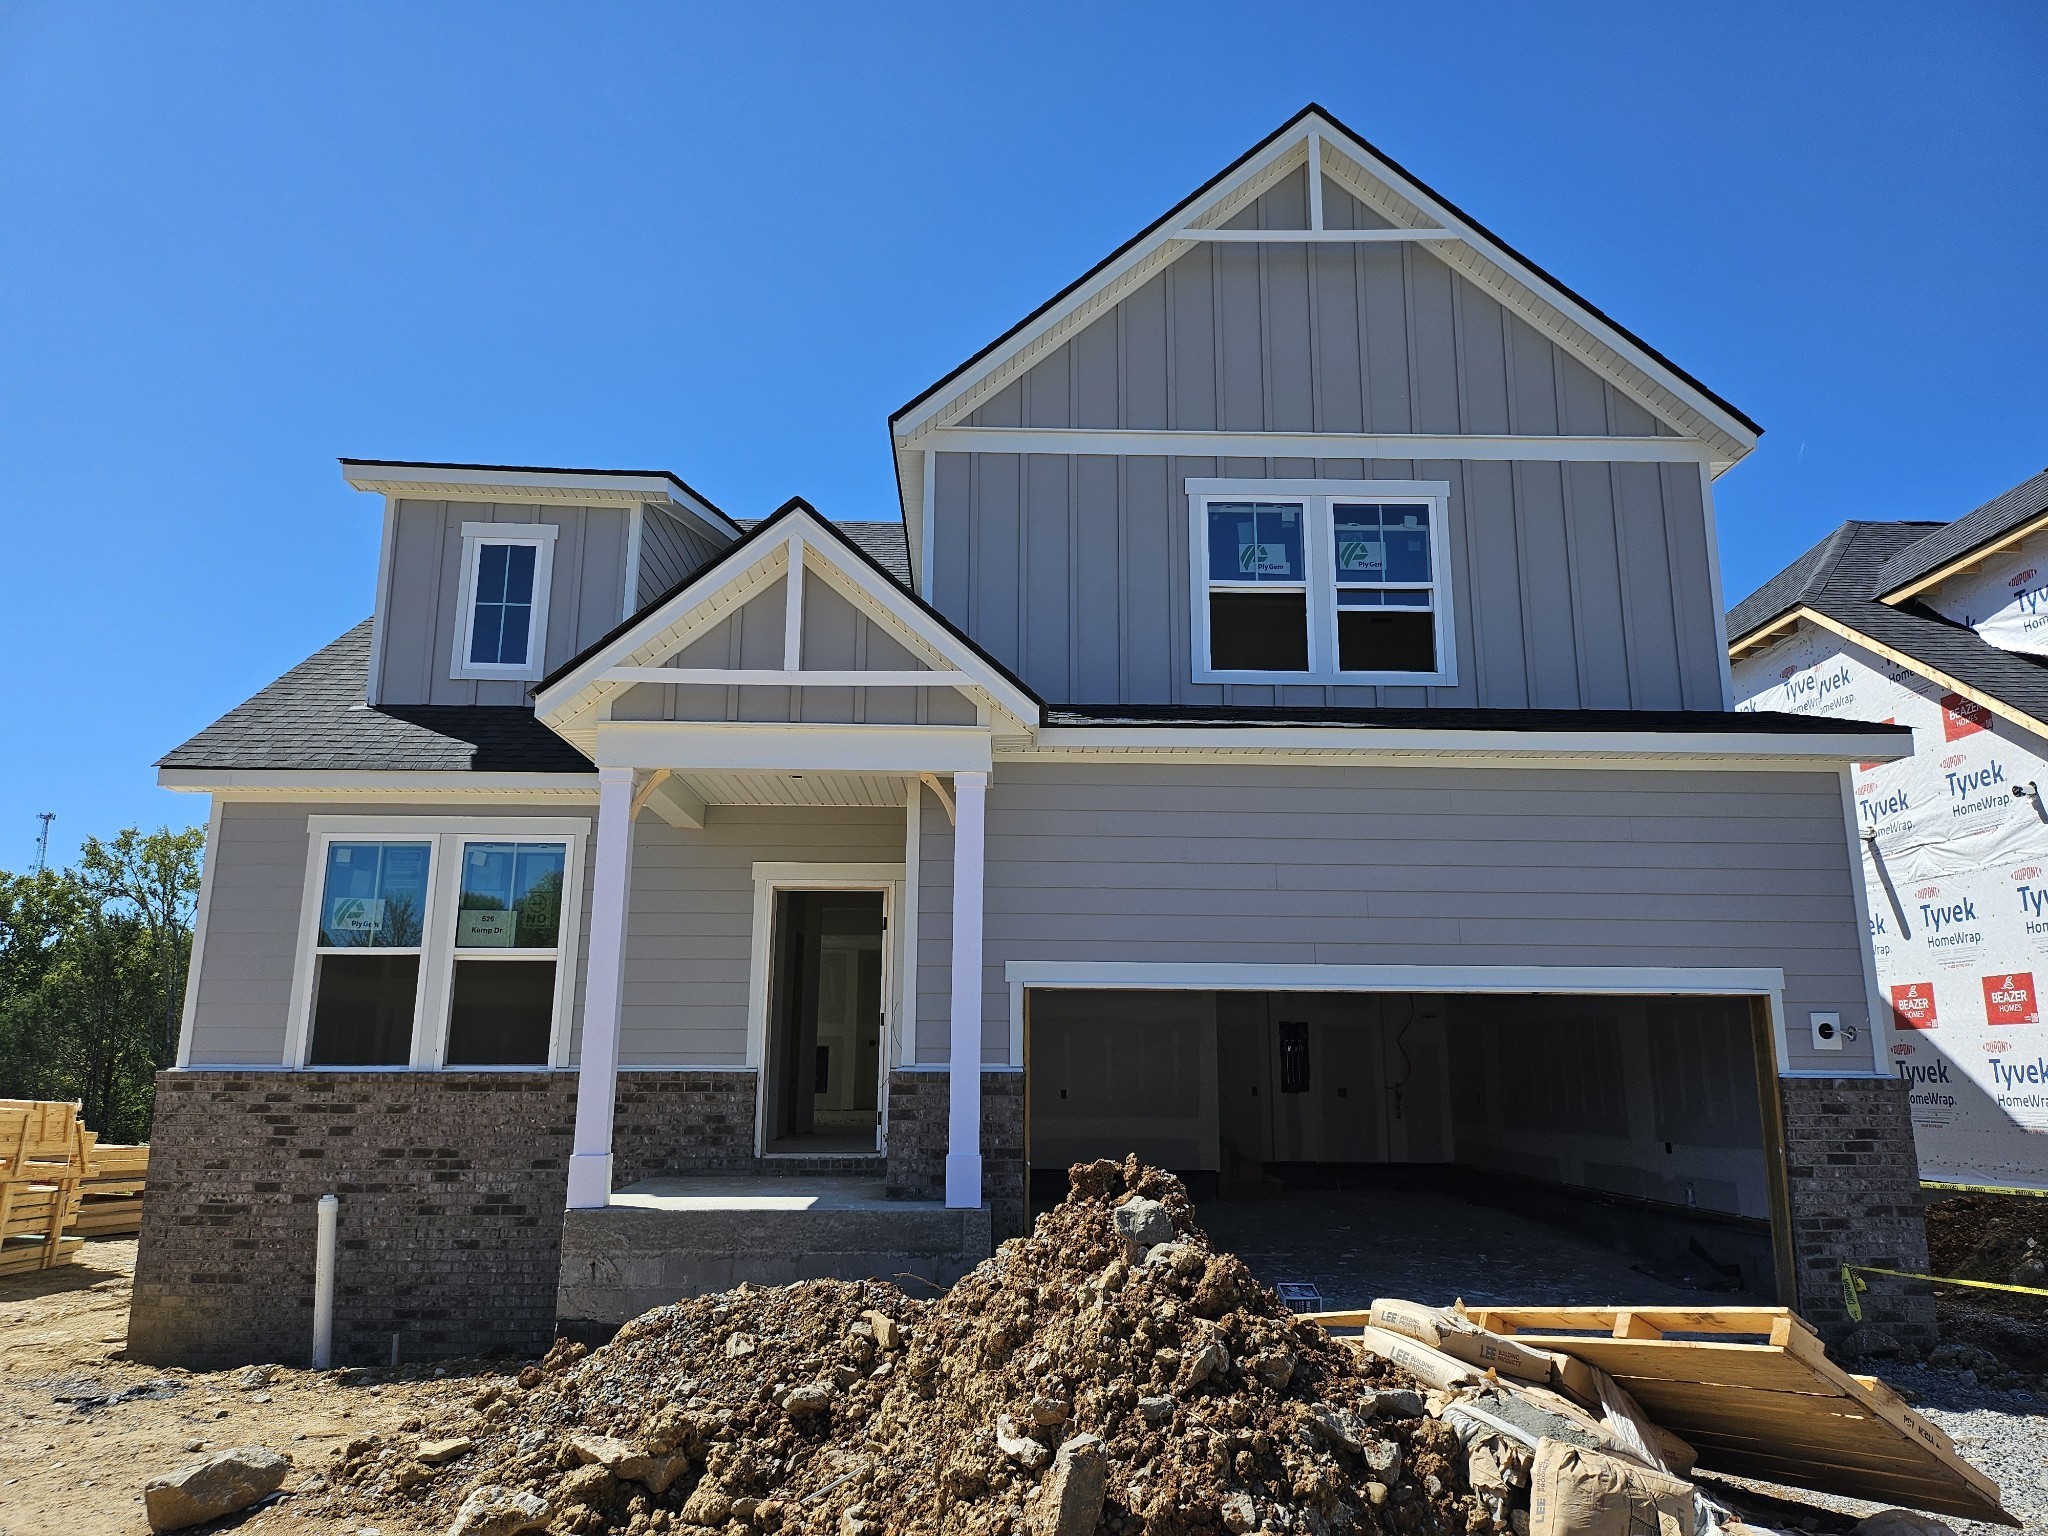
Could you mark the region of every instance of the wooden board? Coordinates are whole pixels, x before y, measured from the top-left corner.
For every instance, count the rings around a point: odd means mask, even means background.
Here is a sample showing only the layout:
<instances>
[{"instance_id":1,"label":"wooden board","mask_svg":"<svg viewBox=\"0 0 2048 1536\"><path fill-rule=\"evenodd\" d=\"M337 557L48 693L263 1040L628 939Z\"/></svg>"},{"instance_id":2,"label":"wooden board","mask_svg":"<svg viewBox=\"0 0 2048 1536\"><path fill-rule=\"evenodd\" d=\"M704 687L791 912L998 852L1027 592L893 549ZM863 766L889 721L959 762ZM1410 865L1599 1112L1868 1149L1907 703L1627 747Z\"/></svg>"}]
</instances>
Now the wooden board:
<instances>
[{"instance_id":1,"label":"wooden board","mask_svg":"<svg viewBox=\"0 0 2048 1536\"><path fill-rule=\"evenodd\" d=\"M0 1277L33 1272L70 1261L83 1245L84 1239L80 1237L62 1237L53 1247L39 1240L12 1239L0 1244Z\"/></svg>"},{"instance_id":2,"label":"wooden board","mask_svg":"<svg viewBox=\"0 0 2048 1536\"><path fill-rule=\"evenodd\" d=\"M73 1211L66 1229L69 1233L86 1236L100 1236L139 1233L143 1208L141 1198L129 1197L105 1200L87 1199L80 1201Z\"/></svg>"},{"instance_id":3,"label":"wooden board","mask_svg":"<svg viewBox=\"0 0 2048 1536\"><path fill-rule=\"evenodd\" d=\"M1998 1485L1963 1459L1947 1435L1880 1384L1850 1375L1828 1358L1819 1337L1805 1321L1783 1308L1469 1308L1467 1315L1477 1325L1597 1366L1614 1377L1657 1423L1696 1446L1699 1468L1979 1520L2018 1524L2001 1508Z\"/></svg>"}]
</instances>

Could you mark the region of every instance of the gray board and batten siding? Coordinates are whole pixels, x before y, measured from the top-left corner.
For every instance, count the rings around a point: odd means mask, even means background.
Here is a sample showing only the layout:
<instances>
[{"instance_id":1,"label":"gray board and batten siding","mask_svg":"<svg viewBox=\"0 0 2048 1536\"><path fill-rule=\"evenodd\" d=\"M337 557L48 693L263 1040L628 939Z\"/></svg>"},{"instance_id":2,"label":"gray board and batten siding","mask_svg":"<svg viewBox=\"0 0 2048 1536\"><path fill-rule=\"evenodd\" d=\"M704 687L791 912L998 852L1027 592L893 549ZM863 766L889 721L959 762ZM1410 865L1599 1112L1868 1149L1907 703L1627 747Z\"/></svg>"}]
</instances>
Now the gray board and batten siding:
<instances>
[{"instance_id":1,"label":"gray board and batten siding","mask_svg":"<svg viewBox=\"0 0 2048 1536\"><path fill-rule=\"evenodd\" d=\"M1208 964L1783 968L1787 1016L1839 1009L1846 1024L1869 1025L1858 911L1836 773L1797 772L1000 762L986 805L984 1060L1008 1060L1010 1002L1003 966L1010 961ZM921 817L917 1060L936 1065L948 1054L951 826L927 791ZM1792 1069L1841 1068L1840 1055L1814 1055L1796 1029L1788 1032Z\"/></svg>"},{"instance_id":2,"label":"gray board and batten siding","mask_svg":"<svg viewBox=\"0 0 2048 1536\"><path fill-rule=\"evenodd\" d=\"M931 601L1050 701L1721 709L1720 655L1702 471L1694 464L1110 456L940 451L934 465ZM1045 357L972 414L971 426L1189 431L1653 437L1671 430L1414 242L1382 244L1200 244ZM1192 682L1186 479L1271 477L1448 481L1459 682L1442 688L1214 685ZM1232 227L1302 228L1305 177L1293 175L1230 221ZM1325 178L1326 224L1377 228L1382 221Z\"/></svg>"},{"instance_id":3,"label":"gray board and batten siding","mask_svg":"<svg viewBox=\"0 0 2048 1536\"><path fill-rule=\"evenodd\" d=\"M621 691L611 702L613 720L738 721L895 724L976 724L974 703L953 688L803 688L642 683ZM814 572L804 581L800 665L813 670L908 671L929 670L925 662ZM682 668L778 670L783 664L786 618L786 580L779 576L743 604L659 664Z\"/></svg>"},{"instance_id":4,"label":"gray board and batten siding","mask_svg":"<svg viewBox=\"0 0 2048 1536\"><path fill-rule=\"evenodd\" d=\"M379 674L371 679L374 702L396 705L433 704L527 705L529 681L457 679L451 676L462 576L464 523L545 524L560 529L553 543L545 645L538 675L555 668L613 629L624 615L632 514L625 505L569 506L550 503L496 503L403 499L397 500L392 523L394 548L386 553L389 588L379 599ZM640 597L666 589L717 553L707 539L654 509L643 514Z\"/></svg>"}]
</instances>

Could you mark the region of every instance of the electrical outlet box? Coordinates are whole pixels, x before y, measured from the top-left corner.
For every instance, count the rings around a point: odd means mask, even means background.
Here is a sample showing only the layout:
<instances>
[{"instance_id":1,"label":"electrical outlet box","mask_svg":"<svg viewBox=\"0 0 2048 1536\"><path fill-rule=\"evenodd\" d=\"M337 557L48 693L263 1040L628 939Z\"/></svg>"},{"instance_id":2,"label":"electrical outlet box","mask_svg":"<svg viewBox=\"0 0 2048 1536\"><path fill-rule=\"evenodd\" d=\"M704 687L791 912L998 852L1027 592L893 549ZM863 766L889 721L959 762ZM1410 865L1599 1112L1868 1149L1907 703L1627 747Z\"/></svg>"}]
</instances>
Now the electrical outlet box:
<instances>
[{"instance_id":1,"label":"electrical outlet box","mask_svg":"<svg viewBox=\"0 0 2048 1536\"><path fill-rule=\"evenodd\" d=\"M1840 1014L1836 1012L1816 1012L1809 1015L1813 1049L1840 1052L1844 1047L1844 1033Z\"/></svg>"}]
</instances>

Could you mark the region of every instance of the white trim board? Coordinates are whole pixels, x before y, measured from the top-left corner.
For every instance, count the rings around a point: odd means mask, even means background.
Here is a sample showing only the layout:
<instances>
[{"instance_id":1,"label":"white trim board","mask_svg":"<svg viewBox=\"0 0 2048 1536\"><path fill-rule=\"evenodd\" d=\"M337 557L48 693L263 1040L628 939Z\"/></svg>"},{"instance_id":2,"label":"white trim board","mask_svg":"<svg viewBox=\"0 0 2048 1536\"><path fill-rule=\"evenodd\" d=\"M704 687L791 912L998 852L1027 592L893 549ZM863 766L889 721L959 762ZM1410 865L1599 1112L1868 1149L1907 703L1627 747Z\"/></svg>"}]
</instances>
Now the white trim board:
<instances>
[{"instance_id":1,"label":"white trim board","mask_svg":"<svg viewBox=\"0 0 2048 1536\"><path fill-rule=\"evenodd\" d=\"M1010 996L1010 1061L1019 1065L1023 1058L1023 993L1028 989L1382 992L1693 996L1762 996L1769 1001L1780 1076L1790 1070L1783 1001L1784 972L1776 967L1712 968L1671 967L1375 965L1141 962L1009 961L1003 969Z\"/></svg>"},{"instance_id":2,"label":"white trim board","mask_svg":"<svg viewBox=\"0 0 2048 1536\"><path fill-rule=\"evenodd\" d=\"M1511 768L1537 764L1555 767L1713 769L1734 768L1835 770L1839 763L1893 761L1912 755L1911 741L1887 735L1766 734L1472 730L1362 726L1113 726L1047 725L1028 744L1004 745L995 751L996 760L1026 760L1046 757L1242 761L1248 759L1342 761L1362 766L1429 760L1476 768Z\"/></svg>"},{"instance_id":3,"label":"white trim board","mask_svg":"<svg viewBox=\"0 0 2048 1536\"><path fill-rule=\"evenodd\" d=\"M567 843L555 959L556 983L547 1062L501 1068L464 1066L455 1069L528 1071L568 1067L578 992L576 984L583 913L585 846L592 827L589 818L567 817L312 815L307 818L307 849L283 1059L286 1070L350 1070L434 1071L444 1069L453 972L457 958L454 924L461 871L456 853L470 841L561 841ZM341 839L424 841L431 844L410 1060L402 1066L321 1068L306 1063L311 1044L317 933L328 843Z\"/></svg>"},{"instance_id":4,"label":"white trim board","mask_svg":"<svg viewBox=\"0 0 2048 1536\"><path fill-rule=\"evenodd\" d=\"M1661 436L1471 435L1250 431L1094 429L1015 427L947 427L930 429L918 441L928 452L1131 456L1182 458L1254 458L1373 459L1399 461L1496 461L1714 464L1713 452L1693 439Z\"/></svg>"},{"instance_id":5,"label":"white trim board","mask_svg":"<svg viewBox=\"0 0 2048 1536\"><path fill-rule=\"evenodd\" d=\"M174 1063L181 1068L189 1064L205 951L209 913L211 909L221 832L223 804L221 797L215 796L211 801L203 850L200 886L195 905L194 923L187 960L187 975L182 1005L179 1036Z\"/></svg>"},{"instance_id":6,"label":"white trim board","mask_svg":"<svg viewBox=\"0 0 2048 1536\"><path fill-rule=\"evenodd\" d=\"M552 568L559 528L552 524L516 524L467 521L461 524L461 550L449 677L458 680L536 680L544 674ZM476 599L476 573L485 547L494 545L534 548L535 566L530 597L525 659L519 663L476 662L469 655Z\"/></svg>"},{"instance_id":7,"label":"white trim board","mask_svg":"<svg viewBox=\"0 0 2048 1536\"><path fill-rule=\"evenodd\" d=\"M481 799L596 800L599 782L595 771L572 773L475 773L463 770L376 771L368 770L262 770L165 768L158 771L158 786L175 792L208 793L242 799L291 799L362 795L383 798L443 800L472 804Z\"/></svg>"},{"instance_id":8,"label":"white trim board","mask_svg":"<svg viewBox=\"0 0 2048 1536\"><path fill-rule=\"evenodd\" d=\"M877 1110L877 1152L887 1149L887 1075L892 1069L892 1041L904 1028L904 972L915 960L904 955L904 925L901 920L908 870L904 863L763 861L752 864L753 898L750 930L745 1061L741 1068L758 1072L753 1155L766 1157L767 1094L766 1050L776 892L786 890L879 890L884 896L883 993L885 1011L882 1044L878 1054Z\"/></svg>"}]
</instances>

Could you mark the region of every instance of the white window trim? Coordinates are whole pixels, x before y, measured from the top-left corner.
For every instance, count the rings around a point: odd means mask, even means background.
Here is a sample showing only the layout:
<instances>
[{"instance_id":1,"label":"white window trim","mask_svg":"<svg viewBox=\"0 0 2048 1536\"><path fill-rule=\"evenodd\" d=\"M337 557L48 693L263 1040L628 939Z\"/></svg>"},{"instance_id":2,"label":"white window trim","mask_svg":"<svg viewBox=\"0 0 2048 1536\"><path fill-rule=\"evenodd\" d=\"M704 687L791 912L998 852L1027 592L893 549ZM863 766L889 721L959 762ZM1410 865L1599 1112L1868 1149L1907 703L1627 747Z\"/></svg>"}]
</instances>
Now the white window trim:
<instances>
[{"instance_id":1,"label":"white window trim","mask_svg":"<svg viewBox=\"0 0 2048 1536\"><path fill-rule=\"evenodd\" d=\"M813 863L777 861L753 863L754 896L750 946L746 1067L757 1071L754 1153L759 1158L766 1154L767 1094L766 1051L775 894L782 890L880 890L884 895L884 930L882 995L884 1002L883 1032L879 1056L877 1152L887 1149L888 1079L900 1049L897 1035L905 1026L904 898L909 869L905 863Z\"/></svg>"},{"instance_id":2,"label":"white window trim","mask_svg":"<svg viewBox=\"0 0 2048 1536\"><path fill-rule=\"evenodd\" d=\"M459 818L420 816L312 816L308 818L308 848L284 1062L287 1069L340 1072L417 1071L529 1071L567 1068L569 1062L582 910L585 846L590 826L588 818ZM308 1062L317 961L316 942L328 847L335 841L425 842L431 845L427 907L423 916L419 991L416 997L412 1046L408 1063L392 1066L314 1066ZM464 844L482 841L567 842L548 1060L543 1064L447 1067L445 1061L456 950L453 933ZM493 951L486 959L534 958L534 950Z\"/></svg>"},{"instance_id":3,"label":"white window trim","mask_svg":"<svg viewBox=\"0 0 2048 1536\"><path fill-rule=\"evenodd\" d=\"M455 632L451 652L451 677L461 680L537 680L543 676L553 549L559 530L555 525L464 522ZM472 662L469 658L469 644L473 628L476 572L482 549L487 545L524 545L536 548L534 585L526 661L518 665Z\"/></svg>"},{"instance_id":4,"label":"white window trim","mask_svg":"<svg viewBox=\"0 0 2048 1536\"><path fill-rule=\"evenodd\" d=\"M1187 479L1192 679L1199 683L1328 686L1455 686L1457 679L1448 511L1450 483L1439 481L1300 479L1192 479ZM1307 526L1303 534L1309 632L1309 669L1301 672L1215 670L1209 666L1209 589L1206 506L1209 501L1294 500L1303 503ZM1335 501L1423 503L1429 507L1436 669L1431 672L1341 672L1336 669L1337 633L1336 576L1329 547L1331 508Z\"/></svg>"}]
</instances>

